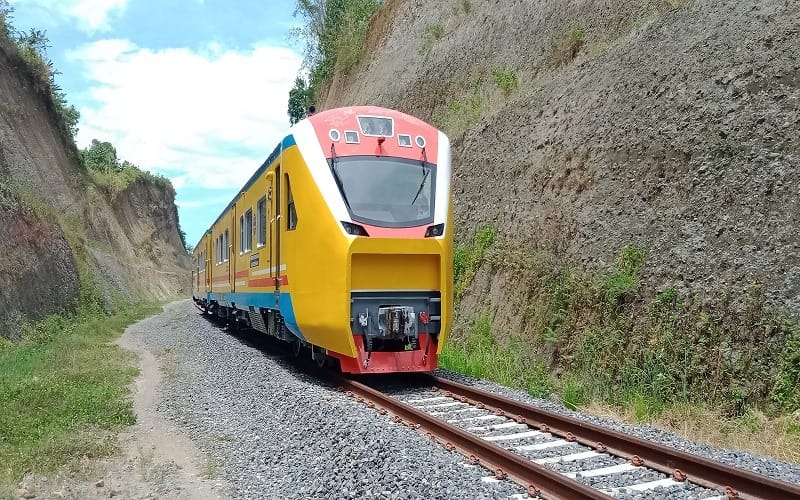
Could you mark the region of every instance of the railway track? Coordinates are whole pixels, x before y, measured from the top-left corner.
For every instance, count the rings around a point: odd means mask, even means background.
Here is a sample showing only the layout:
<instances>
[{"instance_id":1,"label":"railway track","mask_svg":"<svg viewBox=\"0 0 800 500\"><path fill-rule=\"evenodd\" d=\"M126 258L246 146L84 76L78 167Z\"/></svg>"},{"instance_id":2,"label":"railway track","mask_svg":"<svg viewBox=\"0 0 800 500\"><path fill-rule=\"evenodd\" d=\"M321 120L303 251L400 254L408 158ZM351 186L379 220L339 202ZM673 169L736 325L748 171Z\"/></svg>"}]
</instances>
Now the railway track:
<instances>
[{"instance_id":1,"label":"railway track","mask_svg":"<svg viewBox=\"0 0 800 500\"><path fill-rule=\"evenodd\" d=\"M800 487L647 441L579 420L537 408L442 378L431 377L424 386L388 394L356 380L341 378L340 385L350 395L383 413L391 413L395 421L420 429L448 449L465 455L468 465L480 465L490 470L498 480L509 479L521 485L530 497L584 499L603 499L622 497L729 499L738 498L779 499L800 498Z\"/></svg>"}]
</instances>

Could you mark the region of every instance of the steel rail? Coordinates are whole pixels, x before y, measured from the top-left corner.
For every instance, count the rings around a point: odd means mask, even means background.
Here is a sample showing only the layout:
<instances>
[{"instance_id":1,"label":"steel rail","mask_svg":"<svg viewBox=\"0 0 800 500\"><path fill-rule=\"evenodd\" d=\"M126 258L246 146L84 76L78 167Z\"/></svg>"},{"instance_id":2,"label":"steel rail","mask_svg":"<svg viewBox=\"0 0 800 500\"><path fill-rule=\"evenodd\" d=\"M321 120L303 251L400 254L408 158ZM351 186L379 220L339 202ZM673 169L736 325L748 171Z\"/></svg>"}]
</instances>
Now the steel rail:
<instances>
[{"instance_id":1,"label":"steel rail","mask_svg":"<svg viewBox=\"0 0 800 500\"><path fill-rule=\"evenodd\" d=\"M612 497L588 486L559 474L518 455L425 413L364 384L347 378L342 378L337 381L343 388L404 420L416 424L443 442L446 449L455 449L468 457L474 456L479 462L493 470L496 476L502 477L507 475L525 488L531 496L543 495L547 498L558 498L606 500Z\"/></svg>"},{"instance_id":2,"label":"steel rail","mask_svg":"<svg viewBox=\"0 0 800 500\"><path fill-rule=\"evenodd\" d=\"M574 437L576 441L593 448L634 460L638 457L643 461L642 465L671 475L684 474L691 482L707 487L724 490L728 496L734 498L777 499L800 498L800 486L761 475L702 457L694 455L580 420L530 406L508 398L486 392L443 378L431 376L434 385L440 389L503 411L511 417L521 417L531 426L544 425L549 432L563 436Z\"/></svg>"}]
</instances>

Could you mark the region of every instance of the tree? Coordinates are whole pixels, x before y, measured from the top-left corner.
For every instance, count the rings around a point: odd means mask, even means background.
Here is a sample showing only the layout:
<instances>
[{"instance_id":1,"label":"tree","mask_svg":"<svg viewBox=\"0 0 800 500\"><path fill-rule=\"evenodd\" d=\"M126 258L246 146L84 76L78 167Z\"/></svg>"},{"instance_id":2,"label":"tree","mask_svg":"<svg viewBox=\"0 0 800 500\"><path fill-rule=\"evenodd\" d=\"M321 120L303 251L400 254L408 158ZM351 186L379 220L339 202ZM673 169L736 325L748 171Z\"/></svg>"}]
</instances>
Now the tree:
<instances>
[{"instance_id":1,"label":"tree","mask_svg":"<svg viewBox=\"0 0 800 500\"><path fill-rule=\"evenodd\" d=\"M102 142L96 139L93 139L90 147L80 151L81 160L86 169L107 173L117 172L123 169L118 159L116 150L112 144L108 142Z\"/></svg>"},{"instance_id":2,"label":"tree","mask_svg":"<svg viewBox=\"0 0 800 500\"><path fill-rule=\"evenodd\" d=\"M13 7L9 4L8 0L0 0L0 36L9 37L12 31L11 26L12 21Z\"/></svg>"},{"instance_id":3,"label":"tree","mask_svg":"<svg viewBox=\"0 0 800 500\"><path fill-rule=\"evenodd\" d=\"M308 87L304 78L300 76L295 79L294 87L289 91L288 113L291 125L295 124L306 117L308 108L312 102L310 94L310 88Z\"/></svg>"},{"instance_id":4,"label":"tree","mask_svg":"<svg viewBox=\"0 0 800 500\"><path fill-rule=\"evenodd\" d=\"M346 73L359 61L369 20L382 3L382 0L298 0L294 15L302 19L302 25L294 31L294 36L306 44L304 65L310 71L308 84L311 96L331 77L335 69Z\"/></svg>"}]
</instances>

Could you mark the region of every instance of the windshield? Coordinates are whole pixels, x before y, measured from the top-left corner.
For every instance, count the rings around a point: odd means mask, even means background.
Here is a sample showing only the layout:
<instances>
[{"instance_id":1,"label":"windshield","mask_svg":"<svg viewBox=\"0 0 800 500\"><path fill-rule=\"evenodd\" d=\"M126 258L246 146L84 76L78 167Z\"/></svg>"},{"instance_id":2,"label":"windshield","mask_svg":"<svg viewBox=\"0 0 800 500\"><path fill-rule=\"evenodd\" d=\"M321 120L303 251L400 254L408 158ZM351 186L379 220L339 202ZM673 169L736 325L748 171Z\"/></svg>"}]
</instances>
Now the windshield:
<instances>
[{"instance_id":1,"label":"windshield","mask_svg":"<svg viewBox=\"0 0 800 500\"><path fill-rule=\"evenodd\" d=\"M352 218L357 221L376 226L387 227L412 227L432 222L434 205L435 166L426 162L386 157L363 156L338 158L334 160L334 173L337 177Z\"/></svg>"}]
</instances>

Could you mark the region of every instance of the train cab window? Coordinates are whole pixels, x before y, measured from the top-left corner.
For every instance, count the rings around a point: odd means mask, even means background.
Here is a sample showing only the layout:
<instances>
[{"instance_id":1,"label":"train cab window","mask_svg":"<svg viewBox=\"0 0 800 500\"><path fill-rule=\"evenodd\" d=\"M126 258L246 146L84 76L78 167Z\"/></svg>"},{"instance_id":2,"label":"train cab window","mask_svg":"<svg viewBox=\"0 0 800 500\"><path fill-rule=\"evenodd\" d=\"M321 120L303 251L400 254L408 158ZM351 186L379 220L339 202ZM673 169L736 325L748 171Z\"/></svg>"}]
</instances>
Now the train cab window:
<instances>
[{"instance_id":1,"label":"train cab window","mask_svg":"<svg viewBox=\"0 0 800 500\"><path fill-rule=\"evenodd\" d=\"M253 224L252 209L248 209L240 218L240 253L250 252L252 249L252 228Z\"/></svg>"},{"instance_id":2,"label":"train cab window","mask_svg":"<svg viewBox=\"0 0 800 500\"><path fill-rule=\"evenodd\" d=\"M436 166L431 163L390 157L354 156L340 158L334 163L333 172L338 182L342 196L353 220L380 227L413 227L431 223L433 219L435 199L436 173Z\"/></svg>"},{"instance_id":3,"label":"train cab window","mask_svg":"<svg viewBox=\"0 0 800 500\"><path fill-rule=\"evenodd\" d=\"M296 210L288 174L285 177L287 193L287 230L294 230L297 226L298 218Z\"/></svg>"},{"instance_id":4,"label":"train cab window","mask_svg":"<svg viewBox=\"0 0 800 500\"><path fill-rule=\"evenodd\" d=\"M258 202L257 207L257 219L256 223L257 235L257 244L258 248L262 247L266 245L267 212L266 205L266 197L262 197Z\"/></svg>"}]
</instances>

